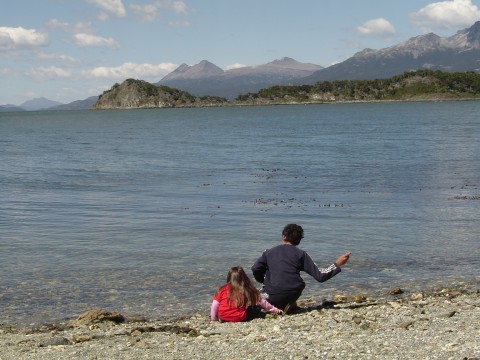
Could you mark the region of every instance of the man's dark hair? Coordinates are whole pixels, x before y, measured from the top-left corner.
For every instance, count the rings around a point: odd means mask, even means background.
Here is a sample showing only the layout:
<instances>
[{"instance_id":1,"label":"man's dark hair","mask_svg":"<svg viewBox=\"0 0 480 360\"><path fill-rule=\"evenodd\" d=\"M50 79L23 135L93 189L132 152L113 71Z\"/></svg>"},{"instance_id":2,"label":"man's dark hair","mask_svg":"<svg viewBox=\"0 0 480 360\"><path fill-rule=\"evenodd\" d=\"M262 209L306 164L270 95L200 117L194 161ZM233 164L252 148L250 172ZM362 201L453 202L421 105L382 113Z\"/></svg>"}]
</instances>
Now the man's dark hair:
<instances>
[{"instance_id":1,"label":"man's dark hair","mask_svg":"<svg viewBox=\"0 0 480 360\"><path fill-rule=\"evenodd\" d=\"M298 245L303 237L304 232L302 227L300 225L294 224L289 224L284 227L284 228L282 232L282 236L285 236L286 240L293 245Z\"/></svg>"}]
</instances>

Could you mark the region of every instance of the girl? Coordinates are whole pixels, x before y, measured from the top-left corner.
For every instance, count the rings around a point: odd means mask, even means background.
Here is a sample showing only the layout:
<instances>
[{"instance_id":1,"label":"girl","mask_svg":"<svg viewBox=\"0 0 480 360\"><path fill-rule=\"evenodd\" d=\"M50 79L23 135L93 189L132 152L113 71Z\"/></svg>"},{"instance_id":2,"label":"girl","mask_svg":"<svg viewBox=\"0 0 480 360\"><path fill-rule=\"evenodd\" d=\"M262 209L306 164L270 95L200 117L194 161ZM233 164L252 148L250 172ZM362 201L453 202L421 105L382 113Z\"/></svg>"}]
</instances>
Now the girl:
<instances>
[{"instance_id":1,"label":"girl","mask_svg":"<svg viewBox=\"0 0 480 360\"><path fill-rule=\"evenodd\" d=\"M281 315L283 311L273 306L264 299L262 299L259 292L252 283L242 267L238 266L230 269L227 276L227 284L224 285L215 293L211 307L211 320L214 321L219 319L223 321L232 322L241 322L246 320L247 316L247 309L259 305L265 310Z\"/></svg>"}]
</instances>

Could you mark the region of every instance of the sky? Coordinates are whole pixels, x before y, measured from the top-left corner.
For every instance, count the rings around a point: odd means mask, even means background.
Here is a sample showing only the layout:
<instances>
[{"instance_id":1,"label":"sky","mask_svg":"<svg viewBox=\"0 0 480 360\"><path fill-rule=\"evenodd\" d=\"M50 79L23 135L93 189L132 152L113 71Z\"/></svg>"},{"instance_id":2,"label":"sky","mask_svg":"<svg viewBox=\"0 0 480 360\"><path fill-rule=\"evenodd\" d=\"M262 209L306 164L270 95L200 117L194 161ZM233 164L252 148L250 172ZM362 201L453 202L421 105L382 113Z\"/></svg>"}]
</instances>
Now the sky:
<instances>
[{"instance_id":1,"label":"sky","mask_svg":"<svg viewBox=\"0 0 480 360\"><path fill-rule=\"evenodd\" d=\"M184 63L192 66L205 59L225 70L237 67L260 65L285 57L326 67L345 60L364 48L379 49L391 46L415 36L432 32L442 36L450 36L471 26L480 19L480 0L448 0L442 1L404 0L184 0L0 0L0 105L11 104L18 105L27 100L42 97L63 103L67 103L97 95L128 78L140 79L155 83Z\"/></svg>"}]
</instances>

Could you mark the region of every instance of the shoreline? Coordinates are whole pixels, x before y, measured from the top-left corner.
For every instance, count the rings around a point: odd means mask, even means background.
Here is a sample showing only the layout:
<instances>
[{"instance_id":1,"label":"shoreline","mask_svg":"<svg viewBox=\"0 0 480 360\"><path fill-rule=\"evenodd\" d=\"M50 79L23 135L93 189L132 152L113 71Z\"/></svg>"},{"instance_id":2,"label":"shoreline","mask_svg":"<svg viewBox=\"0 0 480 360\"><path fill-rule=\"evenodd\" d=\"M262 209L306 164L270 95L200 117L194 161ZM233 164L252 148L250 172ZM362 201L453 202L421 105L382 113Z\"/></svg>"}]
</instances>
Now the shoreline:
<instances>
[{"instance_id":1,"label":"shoreline","mask_svg":"<svg viewBox=\"0 0 480 360\"><path fill-rule=\"evenodd\" d=\"M194 307L184 306L174 312L170 308L162 310L162 307L137 309L133 306L122 306L122 304L113 304L107 305L99 303L72 308L58 316L53 315L51 311L43 311L37 307L37 313L15 317L14 313L4 314L0 321L0 329L5 328L33 331L39 328L64 326L80 314L90 309L101 308L107 310L121 313L129 323L140 320L149 322L162 321L172 322L202 313L209 315L211 300L214 290L212 290L206 302L202 295L202 303L196 302ZM343 284L340 288L331 283L332 287L316 289L312 284L308 285L300 298L298 302L312 306L318 306L325 301L329 302L338 300L354 302L362 298L378 301L384 301L392 296L388 293L393 289L402 288L402 297L407 297L413 294L435 294L446 288L457 289L468 291L480 290L476 276L463 279L434 280L422 281L409 281L392 284L392 288L384 286L378 288L370 286L366 287L354 287ZM125 309L129 307L130 311Z\"/></svg>"},{"instance_id":2,"label":"shoreline","mask_svg":"<svg viewBox=\"0 0 480 360\"><path fill-rule=\"evenodd\" d=\"M274 102L276 101L267 102L269 101L256 103L242 102L233 103L229 106L236 106L240 107L245 106L264 106L287 105L324 105L347 104L363 104L390 103L410 103L433 102L447 102L480 101L480 97L467 97L463 98L459 97L415 97L417 98L399 99L384 99L362 100L337 100L329 101L325 100L321 101L289 102Z\"/></svg>"},{"instance_id":3,"label":"shoreline","mask_svg":"<svg viewBox=\"0 0 480 360\"><path fill-rule=\"evenodd\" d=\"M45 325L35 328L0 325L0 359L47 359L56 360L68 358L95 359L113 358L118 359L144 358L151 359L204 359L213 357L239 359L311 359L315 358L336 359L398 359L402 358L471 359L480 359L480 344L477 340L480 323L480 290L476 284L428 291L404 291L400 289L392 289L382 298L374 299L364 295L338 296L319 305L309 298L299 300L300 309L291 315L278 316L269 314L264 317L241 323L229 323L211 322L207 312L169 320L125 319L121 314L98 309L87 312L66 323Z\"/></svg>"},{"instance_id":4,"label":"shoreline","mask_svg":"<svg viewBox=\"0 0 480 360\"><path fill-rule=\"evenodd\" d=\"M247 102L237 102L235 101L222 104L183 105L179 105L171 107L122 107L96 108L84 109L87 110L99 111L120 110L150 110L173 109L181 109L224 108L228 107L232 108L237 107L285 106L316 105L325 105L366 104L391 103L411 103L434 102L461 102L480 101L480 97L467 97L463 98L459 97L454 97L450 98L446 97L416 97L418 98L400 99L385 99L363 100L338 100L330 101L324 100L320 101L290 102L271 101Z\"/></svg>"}]
</instances>

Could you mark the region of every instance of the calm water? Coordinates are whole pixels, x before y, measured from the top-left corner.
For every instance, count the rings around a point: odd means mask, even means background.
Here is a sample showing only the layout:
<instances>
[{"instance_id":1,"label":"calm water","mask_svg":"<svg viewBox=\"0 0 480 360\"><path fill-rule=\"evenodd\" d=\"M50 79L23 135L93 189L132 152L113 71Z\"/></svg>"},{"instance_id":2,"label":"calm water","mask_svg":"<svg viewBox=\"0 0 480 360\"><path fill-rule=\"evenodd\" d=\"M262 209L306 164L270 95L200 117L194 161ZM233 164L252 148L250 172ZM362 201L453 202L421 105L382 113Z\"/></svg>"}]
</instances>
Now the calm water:
<instances>
[{"instance_id":1,"label":"calm water","mask_svg":"<svg viewBox=\"0 0 480 360\"><path fill-rule=\"evenodd\" d=\"M302 245L322 268L348 249L354 254L342 273L324 285L308 281L306 295L322 300L338 293L379 293L396 286L414 289L456 284L460 282L478 283L480 221L480 102L443 102L439 103L410 103L113 111L0 113L0 323L31 323L64 319L95 307L151 317L175 316L198 311L208 314L212 293L222 284L229 266L242 265L248 269L264 249L280 243L283 225L295 221L306 229Z\"/></svg>"}]
</instances>

